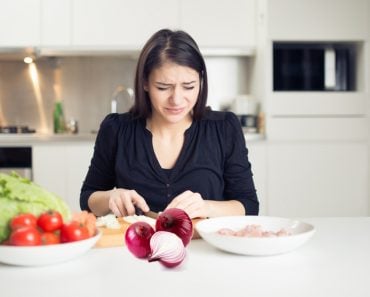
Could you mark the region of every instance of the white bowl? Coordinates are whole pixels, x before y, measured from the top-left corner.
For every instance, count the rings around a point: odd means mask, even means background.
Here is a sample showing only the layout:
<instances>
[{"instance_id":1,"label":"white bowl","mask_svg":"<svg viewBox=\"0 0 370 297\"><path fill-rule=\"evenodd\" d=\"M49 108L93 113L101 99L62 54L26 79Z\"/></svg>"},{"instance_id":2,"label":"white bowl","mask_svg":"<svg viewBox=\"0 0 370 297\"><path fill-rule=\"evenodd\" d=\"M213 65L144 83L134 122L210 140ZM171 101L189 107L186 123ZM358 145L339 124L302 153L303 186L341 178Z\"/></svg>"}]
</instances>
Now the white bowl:
<instances>
[{"instance_id":1,"label":"white bowl","mask_svg":"<svg viewBox=\"0 0 370 297\"><path fill-rule=\"evenodd\" d=\"M208 219L199 222L194 226L202 238L208 243L221 250L233 253L247 255L260 256L280 254L294 250L306 242L315 232L314 226L303 222L291 219L274 217L254 216L231 216L227 217L220 217ZM260 225L264 231L270 231L277 232L283 228L290 233L290 235L277 237L239 237L231 235L221 235L216 232L223 228L228 228L236 231L253 224Z\"/></svg>"},{"instance_id":2,"label":"white bowl","mask_svg":"<svg viewBox=\"0 0 370 297\"><path fill-rule=\"evenodd\" d=\"M94 246L101 236L101 232L99 232L94 236L87 239L73 242L50 245L38 246L18 246L0 245L0 262L11 265L26 266L41 266L59 263L73 259L85 253Z\"/></svg>"}]
</instances>

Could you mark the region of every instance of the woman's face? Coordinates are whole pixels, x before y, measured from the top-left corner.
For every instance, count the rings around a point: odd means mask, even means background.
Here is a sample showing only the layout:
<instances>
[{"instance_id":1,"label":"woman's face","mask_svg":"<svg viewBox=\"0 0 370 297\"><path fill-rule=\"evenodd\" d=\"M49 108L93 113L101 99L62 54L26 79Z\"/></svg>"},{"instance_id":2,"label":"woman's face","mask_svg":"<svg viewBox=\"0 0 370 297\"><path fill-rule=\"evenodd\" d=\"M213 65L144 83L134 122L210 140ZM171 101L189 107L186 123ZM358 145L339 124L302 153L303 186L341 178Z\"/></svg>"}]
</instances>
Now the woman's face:
<instances>
[{"instance_id":1,"label":"woman's face","mask_svg":"<svg viewBox=\"0 0 370 297\"><path fill-rule=\"evenodd\" d=\"M157 68L152 71L149 76L147 85L145 85L145 89L148 93L151 101L152 109L152 118L169 123L177 123L190 118L192 110L197 101L200 88L200 82L198 72L189 67L179 65L174 63L168 62Z\"/></svg>"}]
</instances>

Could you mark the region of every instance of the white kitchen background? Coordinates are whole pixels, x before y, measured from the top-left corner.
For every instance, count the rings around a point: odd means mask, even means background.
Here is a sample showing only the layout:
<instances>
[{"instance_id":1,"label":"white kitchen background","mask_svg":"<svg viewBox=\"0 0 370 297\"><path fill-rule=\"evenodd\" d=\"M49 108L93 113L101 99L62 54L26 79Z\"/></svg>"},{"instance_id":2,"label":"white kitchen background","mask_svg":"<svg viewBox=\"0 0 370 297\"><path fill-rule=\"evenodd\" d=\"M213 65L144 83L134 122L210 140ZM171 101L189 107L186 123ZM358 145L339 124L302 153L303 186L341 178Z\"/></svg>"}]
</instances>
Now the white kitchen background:
<instances>
[{"instance_id":1,"label":"white kitchen background","mask_svg":"<svg viewBox=\"0 0 370 297\"><path fill-rule=\"evenodd\" d=\"M15 124L28 124L41 130L39 112L32 105L35 99L34 87L30 84L28 66L17 60L10 60L12 49L28 51L37 55L36 61L47 120L47 130L51 132L51 115L53 103L56 97L54 85L59 84L67 118L72 117L79 121L81 134L73 138L50 138L46 141L30 140L28 144L33 147L33 165L35 181L56 192L66 199L74 209L78 207L78 192L92 152L93 141L82 141L80 135L97 129L100 121L109 112L112 93L118 84L132 86L137 52L153 32L162 27L181 28L192 34L205 54L210 80L209 104L215 109L220 109L229 104L237 94L250 94L259 101L266 118L266 132L264 139L256 141L246 139L261 205L261 214L296 217L311 216L368 216L370 212L369 183L370 151L369 147L370 25L370 0L173 0L105 0L60 0L0 0L0 71L0 122ZM356 44L356 89L348 92L273 92L273 69L272 50L274 42L343 42ZM0 145L11 145L9 141L0 138Z\"/></svg>"},{"instance_id":2,"label":"white kitchen background","mask_svg":"<svg viewBox=\"0 0 370 297\"><path fill-rule=\"evenodd\" d=\"M21 55L10 57L0 55L0 126L15 125L27 125L39 132L48 133L53 133L53 110L56 99L62 99L66 120L73 118L78 121L80 133L88 133L98 130L100 122L110 111L114 92L119 85L133 88L133 83L137 58L104 56L96 57L43 57L35 60L35 64L29 65L24 63ZM206 57L206 64L208 68L209 80L209 104L214 110L219 110L226 105L230 105L233 98L239 94L245 94L249 92L248 79L248 59L243 57ZM123 92L117 96L118 106L118 112L125 112L130 108L128 95ZM36 74L37 84L33 78ZM36 72L31 71L36 68ZM40 108L40 99L42 103Z\"/></svg>"}]
</instances>

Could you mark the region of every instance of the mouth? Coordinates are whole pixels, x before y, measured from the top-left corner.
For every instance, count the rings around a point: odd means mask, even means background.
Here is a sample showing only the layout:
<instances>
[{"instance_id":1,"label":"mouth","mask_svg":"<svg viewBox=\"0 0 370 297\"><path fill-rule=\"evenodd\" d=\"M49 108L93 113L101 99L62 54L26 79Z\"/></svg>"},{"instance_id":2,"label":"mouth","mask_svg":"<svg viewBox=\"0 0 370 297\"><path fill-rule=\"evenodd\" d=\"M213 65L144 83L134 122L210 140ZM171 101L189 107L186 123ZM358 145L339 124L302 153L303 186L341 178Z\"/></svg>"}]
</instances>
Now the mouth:
<instances>
[{"instance_id":1,"label":"mouth","mask_svg":"<svg viewBox=\"0 0 370 297\"><path fill-rule=\"evenodd\" d=\"M176 114L180 114L186 109L184 108L166 108L166 110L169 114L178 115Z\"/></svg>"}]
</instances>

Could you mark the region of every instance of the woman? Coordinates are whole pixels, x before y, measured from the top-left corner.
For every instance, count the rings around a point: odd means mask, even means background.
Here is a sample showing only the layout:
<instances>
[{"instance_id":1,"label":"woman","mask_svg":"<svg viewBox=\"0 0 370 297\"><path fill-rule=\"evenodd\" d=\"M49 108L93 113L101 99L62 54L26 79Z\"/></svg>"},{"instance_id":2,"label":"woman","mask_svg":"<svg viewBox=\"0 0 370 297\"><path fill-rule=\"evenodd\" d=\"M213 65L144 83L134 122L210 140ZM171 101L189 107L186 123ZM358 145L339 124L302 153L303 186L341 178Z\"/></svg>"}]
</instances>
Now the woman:
<instances>
[{"instance_id":1,"label":"woman","mask_svg":"<svg viewBox=\"0 0 370 297\"><path fill-rule=\"evenodd\" d=\"M138 208L144 213L151 210L156 212L175 207L185 210L191 218L231 215L257 215L259 207L244 139L240 123L234 114L230 113L209 111L206 107L207 93L207 76L205 62L194 40L186 32L163 29L154 34L145 45L139 58L135 78L135 102L130 112L122 114L110 114L102 122L96 141L94 155L81 191L80 203L82 210L91 210L97 217L112 212L117 216L133 215Z\"/></svg>"}]
</instances>

